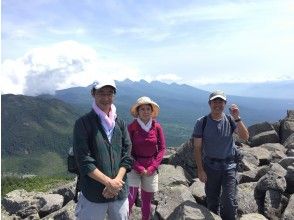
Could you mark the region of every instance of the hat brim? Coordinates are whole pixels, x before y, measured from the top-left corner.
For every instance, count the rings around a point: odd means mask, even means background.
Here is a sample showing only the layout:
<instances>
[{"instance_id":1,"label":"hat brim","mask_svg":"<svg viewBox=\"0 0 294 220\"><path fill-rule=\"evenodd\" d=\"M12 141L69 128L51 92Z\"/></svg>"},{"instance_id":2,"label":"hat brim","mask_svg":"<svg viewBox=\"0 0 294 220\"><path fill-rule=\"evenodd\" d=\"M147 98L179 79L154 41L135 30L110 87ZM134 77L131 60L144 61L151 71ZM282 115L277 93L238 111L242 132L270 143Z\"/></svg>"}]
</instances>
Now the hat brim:
<instances>
[{"instance_id":1,"label":"hat brim","mask_svg":"<svg viewBox=\"0 0 294 220\"><path fill-rule=\"evenodd\" d=\"M136 117L137 119L138 115L137 109L140 105L149 104L152 106L152 111L153 109L151 117L154 118L156 118L159 114L160 109L157 103L156 103L152 101L150 102L151 101L147 101L145 102L135 103L131 108L130 110L131 114L135 119Z\"/></svg>"},{"instance_id":2,"label":"hat brim","mask_svg":"<svg viewBox=\"0 0 294 220\"><path fill-rule=\"evenodd\" d=\"M216 95L214 96L209 99L210 101L216 99L216 98L220 98L225 101L226 101L226 97L225 97L221 95Z\"/></svg>"}]
</instances>

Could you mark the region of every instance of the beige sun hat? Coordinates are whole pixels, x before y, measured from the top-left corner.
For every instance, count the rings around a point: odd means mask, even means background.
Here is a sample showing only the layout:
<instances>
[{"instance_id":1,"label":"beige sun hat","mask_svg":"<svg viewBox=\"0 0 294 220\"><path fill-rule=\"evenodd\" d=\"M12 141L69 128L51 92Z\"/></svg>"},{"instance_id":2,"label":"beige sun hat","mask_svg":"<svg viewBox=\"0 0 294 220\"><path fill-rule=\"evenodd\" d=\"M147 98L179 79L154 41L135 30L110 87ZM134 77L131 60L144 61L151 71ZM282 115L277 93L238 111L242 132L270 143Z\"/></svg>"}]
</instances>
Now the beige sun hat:
<instances>
[{"instance_id":1,"label":"beige sun hat","mask_svg":"<svg viewBox=\"0 0 294 220\"><path fill-rule=\"evenodd\" d=\"M134 106L132 106L130 111L132 116L136 118L138 117L137 107L144 104L151 104L152 106L153 111L152 112L152 118L156 118L158 116L159 112L160 109L158 104L149 98L149 97L144 96L139 98L138 98L135 104L132 105Z\"/></svg>"}]
</instances>

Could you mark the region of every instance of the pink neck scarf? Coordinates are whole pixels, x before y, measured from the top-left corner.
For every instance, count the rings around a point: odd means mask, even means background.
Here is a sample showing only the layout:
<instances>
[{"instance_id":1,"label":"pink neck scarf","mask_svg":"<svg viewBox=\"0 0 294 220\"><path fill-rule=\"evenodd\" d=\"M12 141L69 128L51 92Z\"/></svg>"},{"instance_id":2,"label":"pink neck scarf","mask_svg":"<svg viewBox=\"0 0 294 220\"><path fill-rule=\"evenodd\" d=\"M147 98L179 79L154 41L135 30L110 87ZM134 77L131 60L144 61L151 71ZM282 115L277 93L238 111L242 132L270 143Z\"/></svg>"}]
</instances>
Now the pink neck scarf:
<instances>
[{"instance_id":1,"label":"pink neck scarf","mask_svg":"<svg viewBox=\"0 0 294 220\"><path fill-rule=\"evenodd\" d=\"M111 131L115 126L115 120L117 116L116 112L116 108L112 103L111 108L111 109L109 113L109 117L105 112L103 112L96 104L94 99L92 106L93 109L96 113L101 119L102 124L106 132L107 133Z\"/></svg>"}]
</instances>

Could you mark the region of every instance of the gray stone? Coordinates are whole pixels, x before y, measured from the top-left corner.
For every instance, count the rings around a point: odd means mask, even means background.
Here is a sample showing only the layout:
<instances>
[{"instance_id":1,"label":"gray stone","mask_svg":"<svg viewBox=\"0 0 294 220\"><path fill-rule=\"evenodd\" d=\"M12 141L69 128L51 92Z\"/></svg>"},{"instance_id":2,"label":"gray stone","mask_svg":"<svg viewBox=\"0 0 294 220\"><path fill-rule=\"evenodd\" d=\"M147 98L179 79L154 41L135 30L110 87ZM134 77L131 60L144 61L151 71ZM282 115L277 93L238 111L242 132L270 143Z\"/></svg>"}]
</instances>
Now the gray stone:
<instances>
[{"instance_id":1,"label":"gray stone","mask_svg":"<svg viewBox=\"0 0 294 220\"><path fill-rule=\"evenodd\" d=\"M191 192L195 199L196 199L197 203L204 205L206 204L205 200L206 196L205 191L205 184L202 182L197 178L196 177L195 181L190 187Z\"/></svg>"},{"instance_id":2,"label":"gray stone","mask_svg":"<svg viewBox=\"0 0 294 220\"><path fill-rule=\"evenodd\" d=\"M282 220L293 220L294 218L294 194L292 194L290 198L287 206L282 216Z\"/></svg>"},{"instance_id":3,"label":"gray stone","mask_svg":"<svg viewBox=\"0 0 294 220\"><path fill-rule=\"evenodd\" d=\"M294 133L294 119L291 119L287 118L283 120L282 119L280 131L281 131L281 143L283 143L283 146L288 137Z\"/></svg>"},{"instance_id":4,"label":"gray stone","mask_svg":"<svg viewBox=\"0 0 294 220\"><path fill-rule=\"evenodd\" d=\"M250 145L254 147L254 146L258 146L267 143L279 143L279 137L276 131L274 129L270 131L263 132L252 137L251 137L250 141Z\"/></svg>"},{"instance_id":5,"label":"gray stone","mask_svg":"<svg viewBox=\"0 0 294 220\"><path fill-rule=\"evenodd\" d=\"M272 220L278 220L281 218L282 204L282 195L280 192L273 190L268 190L266 193L265 197L264 208L264 215L268 218Z\"/></svg>"},{"instance_id":6,"label":"gray stone","mask_svg":"<svg viewBox=\"0 0 294 220\"><path fill-rule=\"evenodd\" d=\"M76 204L72 199L70 202L65 205L65 206L58 210L48 215L41 219L48 220L59 219L74 220L76 219L75 214L74 216Z\"/></svg>"},{"instance_id":7,"label":"gray stone","mask_svg":"<svg viewBox=\"0 0 294 220\"><path fill-rule=\"evenodd\" d=\"M49 214L62 208L64 200L63 196L62 196L58 194L45 194L47 195L40 196L36 196L37 199L39 199L40 208L39 213L40 217L43 217Z\"/></svg>"},{"instance_id":8,"label":"gray stone","mask_svg":"<svg viewBox=\"0 0 294 220\"><path fill-rule=\"evenodd\" d=\"M187 186L189 185L189 181L186 178L186 174L184 169L180 166L174 167L176 166L171 165L167 165L163 164L164 165L160 165L159 170L159 188L162 188L166 186L172 186L182 184Z\"/></svg>"},{"instance_id":9,"label":"gray stone","mask_svg":"<svg viewBox=\"0 0 294 220\"><path fill-rule=\"evenodd\" d=\"M156 195L156 200L158 203L156 211L160 219L166 220L166 219L170 220L179 219L222 219L202 206L197 204L190 191L189 188L183 185L176 185L178 186L167 187L164 189L159 191Z\"/></svg>"},{"instance_id":10,"label":"gray stone","mask_svg":"<svg viewBox=\"0 0 294 220\"><path fill-rule=\"evenodd\" d=\"M237 211L239 216L246 214L258 212L258 204L256 199L255 201L255 188L257 184L256 182L251 182L253 183L247 183L239 184L237 187L237 199L238 207Z\"/></svg>"},{"instance_id":11,"label":"gray stone","mask_svg":"<svg viewBox=\"0 0 294 220\"><path fill-rule=\"evenodd\" d=\"M288 158L281 159L279 162L279 163L283 168L287 169L288 166L294 166L294 157L286 157Z\"/></svg>"},{"instance_id":12,"label":"gray stone","mask_svg":"<svg viewBox=\"0 0 294 220\"><path fill-rule=\"evenodd\" d=\"M70 201L73 200L75 194L76 180L72 182L65 185L59 187L50 191L49 193L54 194L59 194L63 196L64 198L64 204L66 204Z\"/></svg>"},{"instance_id":13,"label":"gray stone","mask_svg":"<svg viewBox=\"0 0 294 220\"><path fill-rule=\"evenodd\" d=\"M240 219L238 220L268 220L267 218L260 214L256 213L252 213L248 214L242 215Z\"/></svg>"},{"instance_id":14,"label":"gray stone","mask_svg":"<svg viewBox=\"0 0 294 220\"><path fill-rule=\"evenodd\" d=\"M277 143L279 142L279 138L278 134L274 128L271 124L267 122L262 122L264 123L259 123L248 127L248 130L250 135L249 140L250 146L257 146L261 145L265 143Z\"/></svg>"},{"instance_id":15,"label":"gray stone","mask_svg":"<svg viewBox=\"0 0 294 220\"><path fill-rule=\"evenodd\" d=\"M294 166L288 166L287 169L287 173L285 177L287 183L287 187L286 190L289 194L293 194L294 192Z\"/></svg>"},{"instance_id":16,"label":"gray stone","mask_svg":"<svg viewBox=\"0 0 294 220\"><path fill-rule=\"evenodd\" d=\"M237 177L239 184L249 182L256 182L270 170L269 166L260 166L262 167L258 167L254 170L246 171L242 173L238 173Z\"/></svg>"},{"instance_id":17,"label":"gray stone","mask_svg":"<svg viewBox=\"0 0 294 220\"><path fill-rule=\"evenodd\" d=\"M2 201L2 205L6 211L10 214L15 214L21 210L23 210L30 207L31 205L35 204L36 201L33 201L32 198L32 193L30 193L22 189L18 190L15 190L5 195Z\"/></svg>"},{"instance_id":18,"label":"gray stone","mask_svg":"<svg viewBox=\"0 0 294 220\"><path fill-rule=\"evenodd\" d=\"M197 168L195 160L194 151L194 147L192 141L192 139L190 139L179 147L174 155L170 157L170 159L169 164L183 167L185 170L189 175L189 179L191 180L191 179L196 177L196 168Z\"/></svg>"},{"instance_id":19,"label":"gray stone","mask_svg":"<svg viewBox=\"0 0 294 220\"><path fill-rule=\"evenodd\" d=\"M274 154L270 151L262 147L254 147L248 150L251 154L256 156L259 161L259 164L265 165L263 164L269 164L272 159L272 154Z\"/></svg>"},{"instance_id":20,"label":"gray stone","mask_svg":"<svg viewBox=\"0 0 294 220\"><path fill-rule=\"evenodd\" d=\"M292 133L285 141L283 144L283 147L284 145L286 149L291 150L289 149L294 149L294 133Z\"/></svg>"}]
</instances>

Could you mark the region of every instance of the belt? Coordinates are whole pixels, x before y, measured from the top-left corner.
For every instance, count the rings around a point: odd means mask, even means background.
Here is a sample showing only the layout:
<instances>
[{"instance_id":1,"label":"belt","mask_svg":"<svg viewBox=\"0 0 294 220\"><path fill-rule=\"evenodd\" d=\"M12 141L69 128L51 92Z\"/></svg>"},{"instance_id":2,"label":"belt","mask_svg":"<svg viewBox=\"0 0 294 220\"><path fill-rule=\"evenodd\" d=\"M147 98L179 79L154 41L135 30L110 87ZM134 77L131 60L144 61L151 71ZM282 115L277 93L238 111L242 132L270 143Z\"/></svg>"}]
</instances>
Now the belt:
<instances>
[{"instance_id":1,"label":"belt","mask_svg":"<svg viewBox=\"0 0 294 220\"><path fill-rule=\"evenodd\" d=\"M232 156L222 159L220 158L215 158L206 156L207 159L213 162L221 162L219 163L224 162L229 162L234 161L234 157Z\"/></svg>"}]
</instances>

